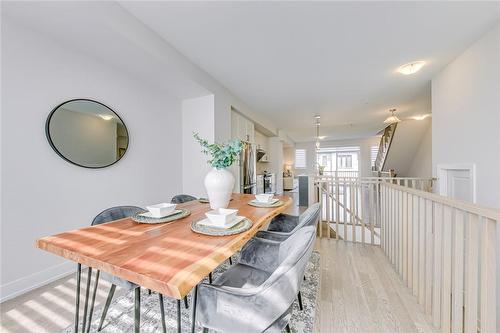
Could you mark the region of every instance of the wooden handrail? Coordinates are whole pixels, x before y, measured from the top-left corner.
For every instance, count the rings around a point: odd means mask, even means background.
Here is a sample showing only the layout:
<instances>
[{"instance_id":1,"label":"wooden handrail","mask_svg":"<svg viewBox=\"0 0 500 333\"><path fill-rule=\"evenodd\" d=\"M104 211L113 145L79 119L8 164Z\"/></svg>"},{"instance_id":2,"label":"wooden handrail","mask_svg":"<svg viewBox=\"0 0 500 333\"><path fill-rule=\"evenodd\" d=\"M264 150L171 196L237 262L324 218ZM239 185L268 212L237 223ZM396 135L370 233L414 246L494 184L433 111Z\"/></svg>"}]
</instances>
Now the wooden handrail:
<instances>
[{"instance_id":1,"label":"wooden handrail","mask_svg":"<svg viewBox=\"0 0 500 333\"><path fill-rule=\"evenodd\" d=\"M458 209L479 215L495 220L500 220L500 210L498 209L487 207L456 199L445 197L437 194L426 192L403 186L390 183L382 183L383 186L386 186L419 196L426 199L452 207Z\"/></svg>"}]
</instances>

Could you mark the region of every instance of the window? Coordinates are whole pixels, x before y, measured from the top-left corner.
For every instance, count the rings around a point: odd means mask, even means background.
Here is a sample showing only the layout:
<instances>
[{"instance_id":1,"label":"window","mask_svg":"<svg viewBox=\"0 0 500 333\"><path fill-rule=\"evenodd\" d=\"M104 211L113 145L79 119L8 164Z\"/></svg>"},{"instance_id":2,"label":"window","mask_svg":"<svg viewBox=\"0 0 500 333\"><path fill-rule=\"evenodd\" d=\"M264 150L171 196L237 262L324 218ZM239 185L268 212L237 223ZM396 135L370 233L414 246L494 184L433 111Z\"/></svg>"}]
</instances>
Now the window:
<instances>
[{"instance_id":1,"label":"window","mask_svg":"<svg viewBox=\"0 0 500 333\"><path fill-rule=\"evenodd\" d=\"M342 147L320 148L317 154L317 161L318 165L324 167L323 174L344 177L356 177L359 172L359 165L360 163L359 158L360 146L350 146L348 147Z\"/></svg>"},{"instance_id":2,"label":"window","mask_svg":"<svg viewBox=\"0 0 500 333\"><path fill-rule=\"evenodd\" d=\"M352 155L338 155L338 168L352 168Z\"/></svg>"},{"instance_id":3,"label":"window","mask_svg":"<svg viewBox=\"0 0 500 333\"><path fill-rule=\"evenodd\" d=\"M296 149L295 152L295 168L305 168L307 167L306 154L306 149Z\"/></svg>"}]
</instances>

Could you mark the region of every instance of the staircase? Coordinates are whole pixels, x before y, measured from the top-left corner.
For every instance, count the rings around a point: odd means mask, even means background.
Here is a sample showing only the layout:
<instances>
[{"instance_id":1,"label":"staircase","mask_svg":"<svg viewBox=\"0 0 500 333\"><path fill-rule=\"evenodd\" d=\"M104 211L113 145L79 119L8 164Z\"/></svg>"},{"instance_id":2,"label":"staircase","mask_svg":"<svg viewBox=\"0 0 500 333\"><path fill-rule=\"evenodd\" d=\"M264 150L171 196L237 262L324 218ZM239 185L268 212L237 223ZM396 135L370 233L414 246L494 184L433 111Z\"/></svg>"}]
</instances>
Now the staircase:
<instances>
[{"instance_id":1,"label":"staircase","mask_svg":"<svg viewBox=\"0 0 500 333\"><path fill-rule=\"evenodd\" d=\"M391 145L398 123L393 123L385 128L382 136L380 141L378 153L375 161L374 172L379 172L383 171L387 155Z\"/></svg>"}]
</instances>

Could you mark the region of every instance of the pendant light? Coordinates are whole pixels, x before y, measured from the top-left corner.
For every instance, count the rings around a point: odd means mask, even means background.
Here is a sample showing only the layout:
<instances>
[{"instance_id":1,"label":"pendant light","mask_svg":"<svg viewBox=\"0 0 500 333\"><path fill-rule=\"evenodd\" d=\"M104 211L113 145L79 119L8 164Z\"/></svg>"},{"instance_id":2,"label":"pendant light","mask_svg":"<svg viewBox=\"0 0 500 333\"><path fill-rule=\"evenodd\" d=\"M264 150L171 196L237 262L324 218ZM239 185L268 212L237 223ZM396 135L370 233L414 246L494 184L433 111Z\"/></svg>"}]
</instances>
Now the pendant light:
<instances>
[{"instance_id":1,"label":"pendant light","mask_svg":"<svg viewBox=\"0 0 500 333\"><path fill-rule=\"evenodd\" d=\"M394 109L390 109L389 112L391 112L391 116L390 116L384 120L384 123L387 124L391 124L396 123L402 121L394 114L396 111L395 107Z\"/></svg>"},{"instance_id":2,"label":"pendant light","mask_svg":"<svg viewBox=\"0 0 500 333\"><path fill-rule=\"evenodd\" d=\"M320 148L320 138L319 134L320 120L320 116L318 115L315 116L316 136L316 150L318 151Z\"/></svg>"}]
</instances>

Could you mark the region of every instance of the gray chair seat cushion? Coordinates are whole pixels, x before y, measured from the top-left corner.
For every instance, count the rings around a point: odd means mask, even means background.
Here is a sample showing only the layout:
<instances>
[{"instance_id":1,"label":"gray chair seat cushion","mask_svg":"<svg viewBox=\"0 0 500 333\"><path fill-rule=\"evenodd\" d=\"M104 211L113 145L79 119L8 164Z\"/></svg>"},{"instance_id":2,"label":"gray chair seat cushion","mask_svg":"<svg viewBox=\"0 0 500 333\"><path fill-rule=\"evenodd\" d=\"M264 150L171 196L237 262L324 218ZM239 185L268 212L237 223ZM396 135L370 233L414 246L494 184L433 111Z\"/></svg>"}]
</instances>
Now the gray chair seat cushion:
<instances>
[{"instance_id":1,"label":"gray chair seat cushion","mask_svg":"<svg viewBox=\"0 0 500 333\"><path fill-rule=\"evenodd\" d=\"M224 285L229 287L242 288L252 288L260 286L263 282L267 280L271 274L265 271L258 269L242 264L237 264L232 266L214 281L213 285Z\"/></svg>"},{"instance_id":2,"label":"gray chair seat cushion","mask_svg":"<svg viewBox=\"0 0 500 333\"><path fill-rule=\"evenodd\" d=\"M271 222L267 230L257 232L256 237L263 238L276 241L281 242L287 239L296 232L302 228L308 226L315 226L319 218L320 203L315 203L299 216L294 216L283 214L276 216Z\"/></svg>"},{"instance_id":3,"label":"gray chair seat cushion","mask_svg":"<svg viewBox=\"0 0 500 333\"><path fill-rule=\"evenodd\" d=\"M132 290L139 286L138 285L134 283L105 272L101 271L100 276L100 278L126 290Z\"/></svg>"}]
</instances>

